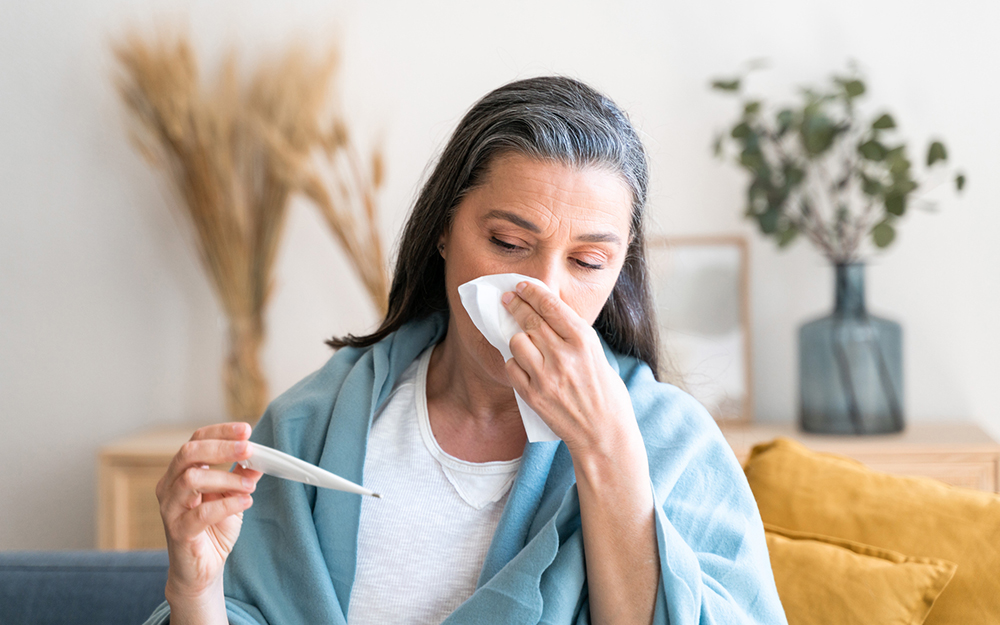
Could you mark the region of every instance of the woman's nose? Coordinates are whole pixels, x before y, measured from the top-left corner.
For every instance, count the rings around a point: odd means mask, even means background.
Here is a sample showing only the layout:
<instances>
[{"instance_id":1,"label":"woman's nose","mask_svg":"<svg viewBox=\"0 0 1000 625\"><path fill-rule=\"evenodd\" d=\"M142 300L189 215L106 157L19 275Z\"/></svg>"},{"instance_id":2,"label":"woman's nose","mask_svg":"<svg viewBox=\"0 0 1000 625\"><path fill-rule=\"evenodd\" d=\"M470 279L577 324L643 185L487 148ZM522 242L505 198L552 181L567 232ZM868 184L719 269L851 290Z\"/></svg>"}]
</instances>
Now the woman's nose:
<instances>
[{"instance_id":1,"label":"woman's nose","mask_svg":"<svg viewBox=\"0 0 1000 625\"><path fill-rule=\"evenodd\" d=\"M528 275L544 282L551 291L562 299L561 291L561 287L565 282L564 269L558 259L542 258L531 267L531 271Z\"/></svg>"}]
</instances>

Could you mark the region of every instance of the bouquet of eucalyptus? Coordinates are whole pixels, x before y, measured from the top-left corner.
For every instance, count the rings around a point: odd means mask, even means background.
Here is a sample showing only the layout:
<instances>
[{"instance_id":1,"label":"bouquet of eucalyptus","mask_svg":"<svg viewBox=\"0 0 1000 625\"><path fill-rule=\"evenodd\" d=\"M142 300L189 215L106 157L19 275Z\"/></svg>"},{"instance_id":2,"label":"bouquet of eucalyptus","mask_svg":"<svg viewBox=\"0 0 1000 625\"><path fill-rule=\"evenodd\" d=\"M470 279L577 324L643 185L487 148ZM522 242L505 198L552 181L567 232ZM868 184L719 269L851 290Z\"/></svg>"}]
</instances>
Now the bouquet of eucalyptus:
<instances>
[{"instance_id":1,"label":"bouquet of eucalyptus","mask_svg":"<svg viewBox=\"0 0 1000 625\"><path fill-rule=\"evenodd\" d=\"M752 63L742 76L711 81L711 87L741 99L740 116L731 127L714 137L714 155L723 160L731 159L750 174L745 215L757 222L764 235L773 235L782 249L801 233L817 245L825 256L835 264L858 262L862 242L867 235L878 249L888 247L896 237L896 223L911 205L933 211L933 203L918 198L924 189L917 177L905 141L897 136L895 119L886 111L862 120L855 102L866 93L866 85L853 62L847 75L833 75L827 88L800 87L800 103L769 109L763 100L743 95L746 74L762 65ZM948 155L943 141L931 140L926 153L927 178L940 173ZM961 191L966 183L964 174L954 172L955 189Z\"/></svg>"}]
</instances>

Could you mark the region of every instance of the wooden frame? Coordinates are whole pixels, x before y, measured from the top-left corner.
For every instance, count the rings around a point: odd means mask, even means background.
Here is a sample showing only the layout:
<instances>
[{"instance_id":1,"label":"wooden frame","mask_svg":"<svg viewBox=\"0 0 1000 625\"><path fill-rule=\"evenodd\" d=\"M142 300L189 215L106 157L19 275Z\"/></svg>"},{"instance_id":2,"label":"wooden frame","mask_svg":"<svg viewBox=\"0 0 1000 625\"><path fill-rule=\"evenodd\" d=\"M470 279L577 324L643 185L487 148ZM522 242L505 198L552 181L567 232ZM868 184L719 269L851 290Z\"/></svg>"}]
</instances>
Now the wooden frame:
<instances>
[{"instance_id":1,"label":"wooden frame","mask_svg":"<svg viewBox=\"0 0 1000 625\"><path fill-rule=\"evenodd\" d=\"M741 235L650 237L647 247L650 282L660 332L661 354L660 379L674 384L697 398L720 423L748 423L753 421L753 389L749 283L749 258L747 240ZM692 289L698 276L712 278L711 282Z\"/></svg>"}]
</instances>

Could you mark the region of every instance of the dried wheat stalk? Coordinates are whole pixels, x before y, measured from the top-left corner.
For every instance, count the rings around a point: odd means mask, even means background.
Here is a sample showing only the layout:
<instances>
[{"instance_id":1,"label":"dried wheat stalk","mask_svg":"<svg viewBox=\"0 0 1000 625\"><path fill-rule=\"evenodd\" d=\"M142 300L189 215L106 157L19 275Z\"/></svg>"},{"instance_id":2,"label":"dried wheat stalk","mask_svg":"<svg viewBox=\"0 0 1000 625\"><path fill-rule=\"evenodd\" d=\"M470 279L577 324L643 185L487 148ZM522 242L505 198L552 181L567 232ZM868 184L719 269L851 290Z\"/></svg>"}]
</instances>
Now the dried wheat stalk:
<instances>
[{"instance_id":1,"label":"dried wheat stalk","mask_svg":"<svg viewBox=\"0 0 1000 625\"><path fill-rule=\"evenodd\" d=\"M133 32L113 47L123 71L116 85L135 123L132 136L143 155L166 176L194 230L199 254L229 322L230 350L225 369L228 411L233 418L256 422L267 403L267 385L260 368L259 351L265 335L263 315L273 284L273 266L285 223L289 197L299 191L314 199L361 276L375 303L383 312L387 282L376 220L374 194L382 180L377 164L371 178L366 180L360 167L350 170L350 179L339 185L356 195L332 194L325 190L317 163L317 152L350 161L357 161L338 117L324 125L330 84L337 65L333 52L314 62L302 47L293 47L282 57L260 64L245 87L240 86L235 53L230 53L210 90L203 87L189 37L160 35L149 41ZM351 197L363 207L362 229L353 215ZM335 180L344 179L345 171L336 171Z\"/></svg>"}]
</instances>

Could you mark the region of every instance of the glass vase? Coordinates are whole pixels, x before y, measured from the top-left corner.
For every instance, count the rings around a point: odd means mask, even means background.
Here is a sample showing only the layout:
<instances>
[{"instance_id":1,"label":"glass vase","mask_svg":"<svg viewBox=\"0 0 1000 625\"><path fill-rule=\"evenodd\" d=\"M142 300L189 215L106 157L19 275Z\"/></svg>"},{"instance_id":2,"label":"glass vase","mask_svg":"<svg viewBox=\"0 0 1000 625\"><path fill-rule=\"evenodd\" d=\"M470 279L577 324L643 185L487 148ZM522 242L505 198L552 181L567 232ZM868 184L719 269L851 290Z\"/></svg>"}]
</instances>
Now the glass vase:
<instances>
[{"instance_id":1,"label":"glass vase","mask_svg":"<svg viewBox=\"0 0 1000 625\"><path fill-rule=\"evenodd\" d=\"M865 306L864 263L836 264L836 304L832 314L803 324L799 331L800 411L799 416L801 428L808 432L832 434L871 434L897 432L904 429L902 361L902 329L899 323L868 314Z\"/></svg>"}]
</instances>

